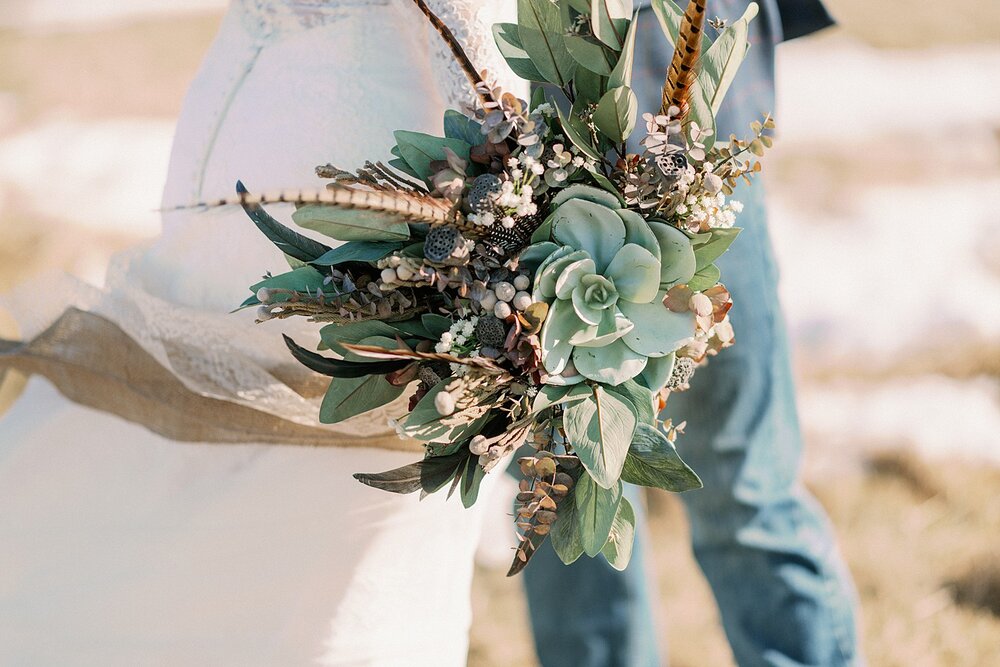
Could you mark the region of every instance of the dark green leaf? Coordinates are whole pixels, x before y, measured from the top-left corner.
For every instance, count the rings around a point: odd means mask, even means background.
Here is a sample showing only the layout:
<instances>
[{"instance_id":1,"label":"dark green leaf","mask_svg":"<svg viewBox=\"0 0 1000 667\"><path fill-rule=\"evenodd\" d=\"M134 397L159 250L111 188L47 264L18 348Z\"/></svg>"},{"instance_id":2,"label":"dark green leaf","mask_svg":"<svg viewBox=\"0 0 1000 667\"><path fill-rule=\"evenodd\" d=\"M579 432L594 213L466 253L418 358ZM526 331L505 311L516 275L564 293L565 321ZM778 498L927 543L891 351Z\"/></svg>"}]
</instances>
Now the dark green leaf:
<instances>
[{"instance_id":1,"label":"dark green leaf","mask_svg":"<svg viewBox=\"0 0 1000 667\"><path fill-rule=\"evenodd\" d=\"M357 241L347 243L328 251L311 263L322 266L332 266L348 262L372 262L383 258L404 246L404 242L396 241Z\"/></svg>"},{"instance_id":2,"label":"dark green leaf","mask_svg":"<svg viewBox=\"0 0 1000 667\"><path fill-rule=\"evenodd\" d=\"M352 476L362 483L383 490L402 494L411 493L422 489L427 493L433 493L453 479L457 472L461 471L469 456L468 449L447 456L426 458L418 462L385 472L376 474L358 473Z\"/></svg>"},{"instance_id":3,"label":"dark green leaf","mask_svg":"<svg viewBox=\"0 0 1000 667\"><path fill-rule=\"evenodd\" d=\"M338 423L355 416L390 403L401 395L405 387L392 385L381 375L371 375L366 377L352 378L336 378L331 382L320 408L320 422L328 424Z\"/></svg>"},{"instance_id":4,"label":"dark green leaf","mask_svg":"<svg viewBox=\"0 0 1000 667\"><path fill-rule=\"evenodd\" d=\"M673 492L680 492L703 487L701 481L693 470L685 464L678 454L673 444L660 429L646 424L640 424L637 429L622 471L622 480L633 484L654 487Z\"/></svg>"},{"instance_id":5,"label":"dark green leaf","mask_svg":"<svg viewBox=\"0 0 1000 667\"><path fill-rule=\"evenodd\" d=\"M444 133L447 138L463 141L471 146L475 146L484 142L485 138L481 131L481 124L475 120L468 117L456 110L450 109L445 111L444 118Z\"/></svg>"},{"instance_id":6,"label":"dark green leaf","mask_svg":"<svg viewBox=\"0 0 1000 667\"><path fill-rule=\"evenodd\" d=\"M394 135L399 151L403 158L418 175L422 179L428 179L431 171L430 166L431 162L445 160L446 156L444 149L449 148L461 158L468 158L471 146L468 142L458 139L437 137L423 133L401 130L396 130Z\"/></svg>"},{"instance_id":7,"label":"dark green leaf","mask_svg":"<svg viewBox=\"0 0 1000 667\"><path fill-rule=\"evenodd\" d=\"M439 339L441 335L450 329L452 322L449 318L437 314L429 313L421 316L421 322L434 339Z\"/></svg>"},{"instance_id":8,"label":"dark green leaf","mask_svg":"<svg viewBox=\"0 0 1000 667\"><path fill-rule=\"evenodd\" d=\"M242 207L248 216L262 233L284 253L289 256L304 262L310 262L330 250L328 246L307 237L291 229L277 221L271 216L258 204L243 203ZM238 194L242 195L248 192L241 181L237 181L236 188Z\"/></svg>"},{"instance_id":9,"label":"dark green leaf","mask_svg":"<svg viewBox=\"0 0 1000 667\"><path fill-rule=\"evenodd\" d=\"M572 143L586 155L594 160L600 162L602 157L600 152L595 148L587 137L577 129L557 106L557 111L563 132ZM535 237L532 236L533 242Z\"/></svg>"},{"instance_id":10,"label":"dark green leaf","mask_svg":"<svg viewBox=\"0 0 1000 667\"><path fill-rule=\"evenodd\" d=\"M394 326L380 321L362 321L343 324L330 324L323 326L320 330L320 335L323 342L329 349L347 358L353 358L356 362L364 357L353 357L351 352L342 347L342 343L357 344L363 340L375 336L384 337L393 341L402 331ZM374 361L368 357L366 363ZM392 345L389 349L394 349L397 345Z\"/></svg>"},{"instance_id":11,"label":"dark green leaf","mask_svg":"<svg viewBox=\"0 0 1000 667\"><path fill-rule=\"evenodd\" d=\"M383 375L400 370L409 364L410 360L388 361L371 361L360 363L325 357L297 345L287 334L284 338L286 345L292 353L296 360L315 372L328 376L338 378L355 378L364 377L375 374Z\"/></svg>"},{"instance_id":12,"label":"dark green leaf","mask_svg":"<svg viewBox=\"0 0 1000 667\"><path fill-rule=\"evenodd\" d=\"M478 463L478 457L471 455L464 469L461 485L461 499L464 507L469 508L476 502L481 484L485 476L483 469Z\"/></svg>"},{"instance_id":13,"label":"dark green leaf","mask_svg":"<svg viewBox=\"0 0 1000 667\"><path fill-rule=\"evenodd\" d=\"M617 62L610 74L608 84L609 88L621 87L622 86L629 87L631 83L634 60L637 21L633 20L630 24L623 48Z\"/></svg>"},{"instance_id":14,"label":"dark green leaf","mask_svg":"<svg viewBox=\"0 0 1000 667\"><path fill-rule=\"evenodd\" d=\"M593 557L599 554L607 541L622 496L622 482L616 481L612 489L601 488L587 473L581 475L575 487L576 513L576 522L579 530L580 540L586 554Z\"/></svg>"}]
</instances>

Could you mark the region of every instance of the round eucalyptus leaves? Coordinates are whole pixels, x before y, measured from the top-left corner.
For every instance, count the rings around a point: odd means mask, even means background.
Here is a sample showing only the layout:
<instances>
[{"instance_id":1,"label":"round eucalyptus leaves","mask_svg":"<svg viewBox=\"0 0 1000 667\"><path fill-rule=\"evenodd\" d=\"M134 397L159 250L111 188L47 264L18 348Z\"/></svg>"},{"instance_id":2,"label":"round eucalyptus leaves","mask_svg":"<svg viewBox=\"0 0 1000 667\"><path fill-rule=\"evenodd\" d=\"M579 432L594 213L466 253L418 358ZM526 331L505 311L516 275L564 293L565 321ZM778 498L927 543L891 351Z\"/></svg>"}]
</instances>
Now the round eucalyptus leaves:
<instances>
[{"instance_id":1,"label":"round eucalyptus leaves","mask_svg":"<svg viewBox=\"0 0 1000 667\"><path fill-rule=\"evenodd\" d=\"M640 374L654 360L667 357L696 333L693 314L671 312L662 303L667 289L691 279L697 266L690 240L683 232L665 223L645 220L639 213L623 208L615 195L596 188L580 185L568 187L553 200L553 211L542 227L549 230L551 241L536 242L532 255L548 253L535 274L533 300L547 302L550 307L540 338L544 368L550 375L549 384L575 384L585 379L616 386Z\"/></svg>"}]
</instances>

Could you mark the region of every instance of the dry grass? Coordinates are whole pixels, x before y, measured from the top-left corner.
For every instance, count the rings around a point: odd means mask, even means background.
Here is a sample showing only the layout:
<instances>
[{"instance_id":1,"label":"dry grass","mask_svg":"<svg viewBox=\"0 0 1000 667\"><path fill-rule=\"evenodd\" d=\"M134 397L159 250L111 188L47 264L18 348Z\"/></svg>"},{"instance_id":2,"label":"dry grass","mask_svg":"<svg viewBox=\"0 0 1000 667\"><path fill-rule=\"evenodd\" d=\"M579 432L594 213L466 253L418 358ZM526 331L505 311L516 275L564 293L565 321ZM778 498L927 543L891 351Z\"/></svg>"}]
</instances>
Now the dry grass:
<instances>
[{"instance_id":1,"label":"dry grass","mask_svg":"<svg viewBox=\"0 0 1000 667\"><path fill-rule=\"evenodd\" d=\"M864 468L835 479L815 480L811 487L831 515L861 597L864 650L871 665L878 667L977 667L1000 664L1000 505L995 498L1000 486L1000 471L967 464L936 465L919 460L909 453L894 451L871 456ZM670 649L671 664L680 667L733 665L709 591L689 553L687 527L678 499L660 493L650 496L650 526L662 607L659 625ZM475 585L474 604L476 618L469 664L478 667L535 664L528 637L523 598L516 582L504 579L503 572L479 570ZM497 643L498 627L517 639Z\"/></svg>"}]
</instances>

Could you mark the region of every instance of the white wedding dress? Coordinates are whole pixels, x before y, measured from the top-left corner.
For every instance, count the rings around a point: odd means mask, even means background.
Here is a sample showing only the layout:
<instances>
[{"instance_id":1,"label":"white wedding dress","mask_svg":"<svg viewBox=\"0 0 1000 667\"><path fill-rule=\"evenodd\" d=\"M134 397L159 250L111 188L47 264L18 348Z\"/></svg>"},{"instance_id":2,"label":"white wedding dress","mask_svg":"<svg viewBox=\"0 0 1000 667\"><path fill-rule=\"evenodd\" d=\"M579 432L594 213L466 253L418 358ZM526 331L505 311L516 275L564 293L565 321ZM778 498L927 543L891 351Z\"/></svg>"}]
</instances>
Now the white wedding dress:
<instances>
[{"instance_id":1,"label":"white wedding dress","mask_svg":"<svg viewBox=\"0 0 1000 667\"><path fill-rule=\"evenodd\" d=\"M442 496L397 496L361 486L350 473L395 468L421 457L387 431L384 410L331 433L331 447L176 442L117 416L69 401L38 375L0 422L0 665L459 665L465 662L470 614L469 589L480 514ZM368 159L387 159L394 128L440 133L442 111L470 99L468 85L438 36L409 0L240 0L233 4L186 100L177 132L164 199L164 209L230 196L239 177L252 191L321 186L312 169L329 161L348 169ZM113 322L193 393L311 425L318 400L292 391L267 370L289 362L279 332L291 330L300 342L316 341L315 326L284 322L252 325L253 313L227 314L265 270L286 271L282 257L237 208L165 212L161 239L118 258L102 291L69 284L45 292ZM513 19L513 0L431 0L427 3L454 30L476 64L521 98L528 91L503 65L489 35L492 22ZM28 340L54 322L59 312L24 293L6 300ZM275 206L271 214L287 219L288 210Z\"/></svg>"}]
</instances>

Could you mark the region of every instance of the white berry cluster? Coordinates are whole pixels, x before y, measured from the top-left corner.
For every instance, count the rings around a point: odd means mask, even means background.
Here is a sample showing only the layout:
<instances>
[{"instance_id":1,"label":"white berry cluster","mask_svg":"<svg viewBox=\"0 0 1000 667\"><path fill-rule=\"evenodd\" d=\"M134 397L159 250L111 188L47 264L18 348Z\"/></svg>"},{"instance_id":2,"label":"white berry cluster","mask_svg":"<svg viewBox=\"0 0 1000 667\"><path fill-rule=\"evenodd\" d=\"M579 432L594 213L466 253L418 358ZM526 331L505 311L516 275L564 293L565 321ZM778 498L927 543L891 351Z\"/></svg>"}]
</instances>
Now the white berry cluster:
<instances>
[{"instance_id":1,"label":"white berry cluster","mask_svg":"<svg viewBox=\"0 0 1000 667\"><path fill-rule=\"evenodd\" d=\"M483 312L491 312L497 317L503 320L507 319L514 311L524 311L532 304L532 298L528 290L531 284L531 279L526 275L522 274L515 277L512 282L502 281L494 284L483 292L478 300Z\"/></svg>"}]
</instances>

